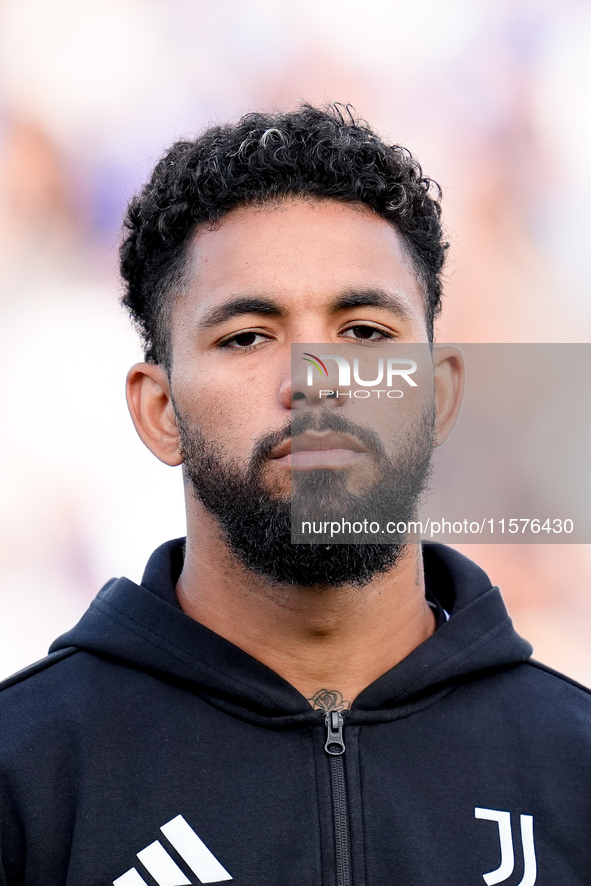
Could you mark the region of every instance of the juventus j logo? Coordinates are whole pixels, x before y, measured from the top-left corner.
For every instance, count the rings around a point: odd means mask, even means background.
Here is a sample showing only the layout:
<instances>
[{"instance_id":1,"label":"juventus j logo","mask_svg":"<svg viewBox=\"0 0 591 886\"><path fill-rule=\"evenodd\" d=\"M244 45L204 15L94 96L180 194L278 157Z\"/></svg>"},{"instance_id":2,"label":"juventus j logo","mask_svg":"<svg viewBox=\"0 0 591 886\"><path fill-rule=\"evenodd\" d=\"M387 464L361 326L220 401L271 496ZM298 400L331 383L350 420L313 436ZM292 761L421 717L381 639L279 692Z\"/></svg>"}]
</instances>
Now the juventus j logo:
<instances>
[{"instance_id":1,"label":"juventus j logo","mask_svg":"<svg viewBox=\"0 0 591 886\"><path fill-rule=\"evenodd\" d=\"M232 876L228 873L187 822L181 814L160 828L165 838L174 848L181 858L201 884L219 883L232 880ZM137 858L159 886L191 886L195 881L188 878L160 841L156 840L138 853ZM136 868L132 868L112 882L114 886L147 886L146 882Z\"/></svg>"},{"instance_id":2,"label":"juventus j logo","mask_svg":"<svg viewBox=\"0 0 591 886\"><path fill-rule=\"evenodd\" d=\"M511 877L515 866L515 856L510 812L477 807L475 807L475 818L493 821L498 824L501 855L500 866L496 869L483 875L484 882L489 886L505 882ZM523 876L518 886L534 886L537 876L537 866L535 852L533 829L533 816L521 814L520 821L521 839L524 863L524 871Z\"/></svg>"}]
</instances>

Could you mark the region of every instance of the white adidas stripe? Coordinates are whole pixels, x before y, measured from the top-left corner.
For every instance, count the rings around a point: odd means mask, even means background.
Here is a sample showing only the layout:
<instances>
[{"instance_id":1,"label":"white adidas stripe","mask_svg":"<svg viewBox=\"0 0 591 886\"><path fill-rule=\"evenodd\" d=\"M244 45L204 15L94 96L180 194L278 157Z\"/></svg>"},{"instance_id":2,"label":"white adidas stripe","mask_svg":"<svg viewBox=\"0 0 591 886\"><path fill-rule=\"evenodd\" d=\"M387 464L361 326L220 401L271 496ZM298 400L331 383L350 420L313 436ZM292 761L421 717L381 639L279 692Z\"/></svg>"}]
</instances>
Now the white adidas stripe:
<instances>
[{"instance_id":1,"label":"white adidas stripe","mask_svg":"<svg viewBox=\"0 0 591 886\"><path fill-rule=\"evenodd\" d=\"M179 815L161 827L162 832L203 884L207 884L228 881L233 879L182 816Z\"/></svg>"},{"instance_id":2,"label":"white adidas stripe","mask_svg":"<svg viewBox=\"0 0 591 886\"><path fill-rule=\"evenodd\" d=\"M186 821L182 815L178 815L160 828L164 835L191 869L202 884L220 883L233 879ZM136 854L139 860L160 886L191 886L191 882L166 850L160 841L156 840ZM112 882L114 886L147 886L146 882L134 867Z\"/></svg>"},{"instance_id":3,"label":"white adidas stripe","mask_svg":"<svg viewBox=\"0 0 591 886\"><path fill-rule=\"evenodd\" d=\"M148 871L160 886L191 886L191 882L167 852L159 841L155 841L144 849L137 853L137 856Z\"/></svg>"},{"instance_id":4,"label":"white adidas stripe","mask_svg":"<svg viewBox=\"0 0 591 886\"><path fill-rule=\"evenodd\" d=\"M134 867L112 882L114 886L147 886L146 882L140 875Z\"/></svg>"}]
</instances>

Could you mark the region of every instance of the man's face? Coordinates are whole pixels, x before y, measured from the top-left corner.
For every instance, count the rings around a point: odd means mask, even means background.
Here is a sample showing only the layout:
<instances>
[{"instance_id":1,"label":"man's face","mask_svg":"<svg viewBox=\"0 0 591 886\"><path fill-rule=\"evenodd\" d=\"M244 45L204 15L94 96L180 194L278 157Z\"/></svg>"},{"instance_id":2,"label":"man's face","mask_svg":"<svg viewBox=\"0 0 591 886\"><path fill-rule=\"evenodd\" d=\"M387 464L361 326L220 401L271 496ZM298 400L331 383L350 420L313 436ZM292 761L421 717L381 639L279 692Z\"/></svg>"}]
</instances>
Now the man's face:
<instances>
[{"instance_id":1,"label":"man's face","mask_svg":"<svg viewBox=\"0 0 591 886\"><path fill-rule=\"evenodd\" d=\"M199 498L218 518L235 553L249 566L279 580L318 585L335 578L336 557L341 564L341 584L347 581L346 551L317 554L325 566L293 571L305 555L301 548L291 565L285 565L290 539L284 539L283 553L277 547L278 535L285 535L290 492L314 484L323 488L323 504L338 507L390 481L394 498L405 497L404 515L410 517L426 475L433 436L433 405L430 399L406 426L412 428L411 440L397 441L397 452L380 433L362 432L358 402L332 399L312 402L301 380L291 377L291 346L295 343L349 344L364 353L383 342L428 342L422 290L398 230L367 208L330 201L308 202L290 200L276 206L239 208L225 217L214 230L201 229L194 238L189 257L189 285L173 306L171 325L171 387L185 458L185 470ZM247 521L251 551L257 547L252 537L262 520L261 536L275 535L268 559L285 563L279 573L261 567L263 552L259 549L249 561L247 538L237 542L231 538ZM374 565L348 580L358 583L391 566L401 546L375 545ZM254 508L247 520L244 508Z\"/></svg>"}]
</instances>

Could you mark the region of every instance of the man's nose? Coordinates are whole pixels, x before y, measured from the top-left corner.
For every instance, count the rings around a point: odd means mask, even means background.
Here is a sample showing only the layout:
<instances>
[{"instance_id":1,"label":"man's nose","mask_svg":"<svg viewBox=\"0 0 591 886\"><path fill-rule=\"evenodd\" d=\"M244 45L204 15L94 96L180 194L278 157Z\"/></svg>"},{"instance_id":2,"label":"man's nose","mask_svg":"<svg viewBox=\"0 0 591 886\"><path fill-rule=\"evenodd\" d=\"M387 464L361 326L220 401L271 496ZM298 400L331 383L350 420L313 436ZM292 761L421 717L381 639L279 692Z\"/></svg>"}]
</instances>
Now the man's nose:
<instances>
[{"instance_id":1,"label":"man's nose","mask_svg":"<svg viewBox=\"0 0 591 886\"><path fill-rule=\"evenodd\" d=\"M332 408L343 406L347 401L347 394L342 387L338 389L338 371L331 368L327 360L325 372L321 372L314 364L299 359L293 361L289 377L285 379L280 391L280 396L282 407L290 409L305 409L317 406Z\"/></svg>"}]
</instances>

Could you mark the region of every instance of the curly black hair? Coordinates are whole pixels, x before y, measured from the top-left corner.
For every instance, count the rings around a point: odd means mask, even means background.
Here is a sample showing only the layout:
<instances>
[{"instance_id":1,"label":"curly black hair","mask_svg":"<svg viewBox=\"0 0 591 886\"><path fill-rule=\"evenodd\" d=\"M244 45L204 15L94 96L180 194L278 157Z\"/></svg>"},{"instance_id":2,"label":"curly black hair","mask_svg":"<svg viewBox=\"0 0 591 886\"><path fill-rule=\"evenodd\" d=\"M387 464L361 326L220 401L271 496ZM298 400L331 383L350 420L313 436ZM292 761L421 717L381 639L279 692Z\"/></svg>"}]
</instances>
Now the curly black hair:
<instances>
[{"instance_id":1,"label":"curly black hair","mask_svg":"<svg viewBox=\"0 0 591 886\"><path fill-rule=\"evenodd\" d=\"M143 340L146 360L170 368L169 312L172 296L183 288L186 250L195 229L203 223L215 223L236 206L259 205L294 196L364 204L395 225L405 240L424 291L427 328L432 340L434 319L440 309L442 272L447 244L443 241L439 186L425 175L408 150L398 145L387 145L349 108L336 104L322 109L304 103L295 111L273 115L257 113L246 114L234 125L214 126L192 141L177 141L157 164L149 181L131 201L124 219L124 232L120 252L120 265L124 286L123 304L128 310Z\"/></svg>"}]
</instances>

